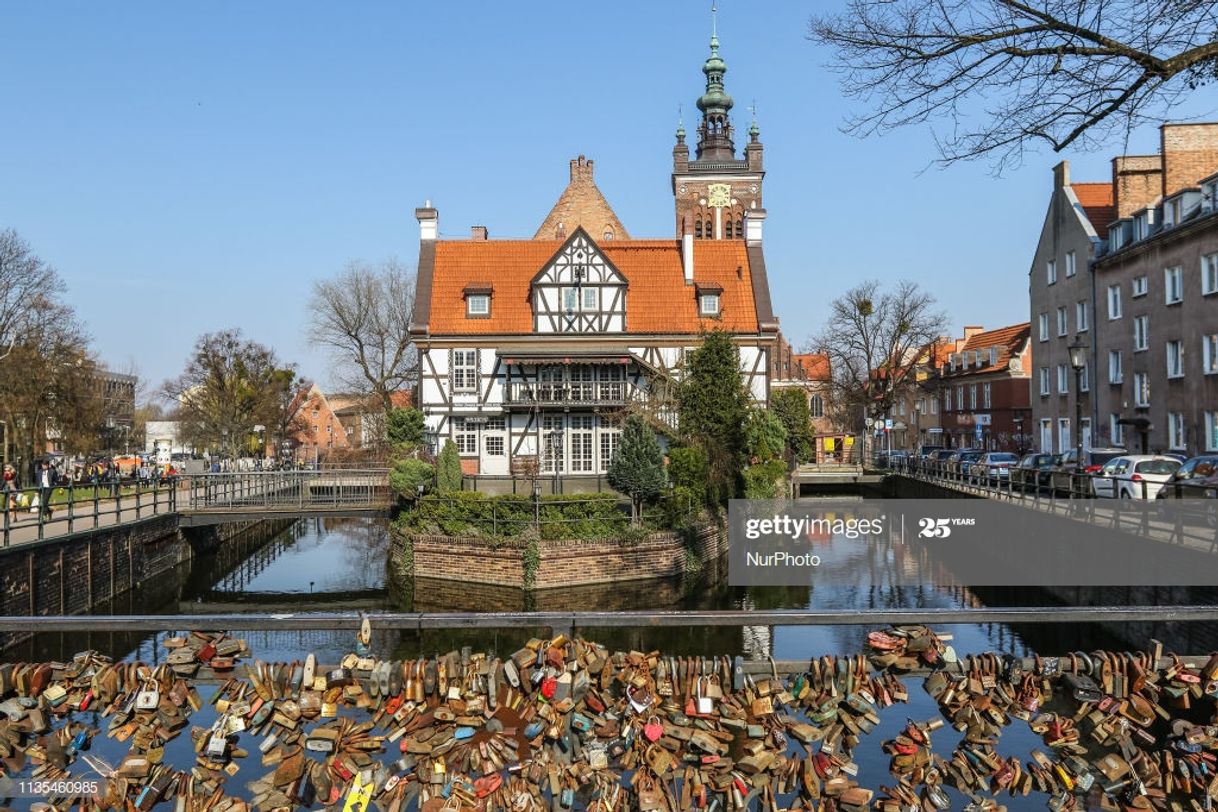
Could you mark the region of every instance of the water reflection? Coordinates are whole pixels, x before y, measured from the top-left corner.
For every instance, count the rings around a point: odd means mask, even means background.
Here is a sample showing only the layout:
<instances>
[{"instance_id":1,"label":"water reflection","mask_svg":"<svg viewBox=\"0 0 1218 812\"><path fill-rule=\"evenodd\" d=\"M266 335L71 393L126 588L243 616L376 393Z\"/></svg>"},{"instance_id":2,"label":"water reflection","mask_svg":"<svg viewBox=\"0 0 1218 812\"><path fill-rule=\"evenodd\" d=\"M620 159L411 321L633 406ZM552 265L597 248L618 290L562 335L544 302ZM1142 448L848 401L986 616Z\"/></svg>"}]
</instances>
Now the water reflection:
<instances>
[{"instance_id":1,"label":"water reflection","mask_svg":"<svg viewBox=\"0 0 1218 812\"><path fill-rule=\"evenodd\" d=\"M855 610L863 613L858 626L611 628L584 630L613 649L661 650L676 655L744 654L758 658L803 659L812 654L856 652L868 625L866 612L898 609L1052 605L1068 600L1079 605L1102 603L1161 604L1215 601L1214 589L1127 590L1114 595L1081 588L1065 596L1027 589L931 586L938 577L934 564L885 549L856 564L858 577L844 585L731 588L726 585L726 560L713 563L695 578L651 580L533 591L454 580L393 578L388 572L388 522L376 519L311 519L251 533L210 556L200 557L97 610L96 614L196 614L242 612L296 612L348 610L441 611L776 609ZM989 650L1026 654L1130 647L1116 632L1124 631L1139 646L1152 635L1181 651L1210 651L1217 636L1211 624L1146 624L1104 627L1093 624L1047 625L967 624L945 628L960 653ZM546 629L404 632L376 632L374 643L379 654L405 659L467 646L507 654ZM86 647L156 663L163 655L155 635L107 633L43 634L4 653L4 660L63 659ZM349 632L243 632L258 658L290 661L311 650L330 663L352 648ZM893 583L893 568L921 573L922 583L911 587Z\"/></svg>"}]
</instances>

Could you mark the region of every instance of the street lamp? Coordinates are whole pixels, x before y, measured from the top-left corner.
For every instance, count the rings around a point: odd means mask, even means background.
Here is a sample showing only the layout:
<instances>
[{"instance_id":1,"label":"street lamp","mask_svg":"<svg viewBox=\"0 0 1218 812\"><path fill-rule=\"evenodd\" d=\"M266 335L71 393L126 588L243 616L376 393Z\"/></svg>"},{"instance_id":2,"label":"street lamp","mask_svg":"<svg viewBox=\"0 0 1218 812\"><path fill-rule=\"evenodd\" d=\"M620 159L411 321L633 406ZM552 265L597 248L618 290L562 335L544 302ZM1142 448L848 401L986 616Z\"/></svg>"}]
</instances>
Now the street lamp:
<instances>
[{"instance_id":1,"label":"street lamp","mask_svg":"<svg viewBox=\"0 0 1218 812\"><path fill-rule=\"evenodd\" d=\"M1075 467L1076 473L1081 474L1084 469L1082 453L1083 453L1082 432L1082 391L1081 387L1082 379L1082 373L1086 365L1086 357L1089 346L1077 335L1075 339L1068 347L1070 363L1075 373L1076 417L1075 423L1076 429L1076 462Z\"/></svg>"}]
</instances>

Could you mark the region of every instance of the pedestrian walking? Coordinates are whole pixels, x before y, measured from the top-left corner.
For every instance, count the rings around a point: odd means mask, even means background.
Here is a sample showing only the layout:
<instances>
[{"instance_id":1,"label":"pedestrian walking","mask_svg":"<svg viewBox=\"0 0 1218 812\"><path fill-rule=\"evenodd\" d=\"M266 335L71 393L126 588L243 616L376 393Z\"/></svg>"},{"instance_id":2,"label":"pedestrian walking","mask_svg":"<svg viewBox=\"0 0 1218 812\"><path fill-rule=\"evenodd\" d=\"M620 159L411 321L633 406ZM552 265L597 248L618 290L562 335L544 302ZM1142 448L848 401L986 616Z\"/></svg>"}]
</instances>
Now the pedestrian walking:
<instances>
[{"instance_id":1,"label":"pedestrian walking","mask_svg":"<svg viewBox=\"0 0 1218 812\"><path fill-rule=\"evenodd\" d=\"M49 520L52 516L51 499L56 481L56 474L49 460L43 460L37 479L37 485L39 489L39 506L40 514Z\"/></svg>"},{"instance_id":2,"label":"pedestrian walking","mask_svg":"<svg viewBox=\"0 0 1218 812\"><path fill-rule=\"evenodd\" d=\"M17 493L16 470L12 465L7 463L3 466L2 483L3 492L6 508L6 510L15 510L17 507Z\"/></svg>"}]
</instances>

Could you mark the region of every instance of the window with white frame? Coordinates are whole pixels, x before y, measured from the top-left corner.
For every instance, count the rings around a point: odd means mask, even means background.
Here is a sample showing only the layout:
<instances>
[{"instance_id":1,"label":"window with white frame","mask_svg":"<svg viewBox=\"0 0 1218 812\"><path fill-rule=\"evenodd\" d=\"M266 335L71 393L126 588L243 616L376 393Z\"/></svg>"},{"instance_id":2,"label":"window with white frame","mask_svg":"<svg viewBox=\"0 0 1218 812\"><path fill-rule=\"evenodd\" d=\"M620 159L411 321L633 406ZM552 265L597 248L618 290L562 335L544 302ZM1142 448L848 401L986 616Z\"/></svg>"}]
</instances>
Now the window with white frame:
<instances>
[{"instance_id":1,"label":"window with white frame","mask_svg":"<svg viewBox=\"0 0 1218 812\"><path fill-rule=\"evenodd\" d=\"M1059 447L1063 452L1073 447L1071 439L1070 422L1070 418L1058 418L1058 435Z\"/></svg>"},{"instance_id":2,"label":"window with white frame","mask_svg":"<svg viewBox=\"0 0 1218 812\"><path fill-rule=\"evenodd\" d=\"M1107 287L1108 316L1109 320L1115 320L1122 317L1121 287L1118 283Z\"/></svg>"},{"instance_id":3,"label":"window with white frame","mask_svg":"<svg viewBox=\"0 0 1218 812\"><path fill-rule=\"evenodd\" d=\"M1085 450L1088 450L1093 446L1092 439L1091 419L1086 417L1081 419L1080 424L1080 433L1082 441L1082 445Z\"/></svg>"},{"instance_id":4,"label":"window with white frame","mask_svg":"<svg viewBox=\"0 0 1218 812\"><path fill-rule=\"evenodd\" d=\"M570 419L570 455L571 463L570 470L574 473L589 473L594 470L593 441L594 417L590 415L572 415Z\"/></svg>"},{"instance_id":5,"label":"window with white frame","mask_svg":"<svg viewBox=\"0 0 1218 812\"><path fill-rule=\"evenodd\" d=\"M1165 303L1170 305L1183 301L1183 268L1178 266L1165 269L1164 273L1165 293Z\"/></svg>"},{"instance_id":6,"label":"window with white frame","mask_svg":"<svg viewBox=\"0 0 1218 812\"><path fill-rule=\"evenodd\" d=\"M1133 321L1133 343L1135 352L1146 351L1149 347L1149 330L1148 323L1150 318L1146 315L1137 316Z\"/></svg>"},{"instance_id":7,"label":"window with white frame","mask_svg":"<svg viewBox=\"0 0 1218 812\"><path fill-rule=\"evenodd\" d=\"M1138 372L1134 374L1134 388L1135 406L1142 408L1149 407L1150 403L1150 389L1149 374L1145 372Z\"/></svg>"},{"instance_id":8,"label":"window with white frame","mask_svg":"<svg viewBox=\"0 0 1218 812\"><path fill-rule=\"evenodd\" d=\"M1054 259L1049 259L1046 264L1046 276L1047 284L1050 285L1055 284L1057 280L1057 267Z\"/></svg>"},{"instance_id":9,"label":"window with white frame","mask_svg":"<svg viewBox=\"0 0 1218 812\"><path fill-rule=\"evenodd\" d=\"M1088 392L1090 387L1089 363L1084 365L1079 372L1079 389L1083 392Z\"/></svg>"},{"instance_id":10,"label":"window with white frame","mask_svg":"<svg viewBox=\"0 0 1218 812\"><path fill-rule=\"evenodd\" d=\"M943 408L944 412L948 412L952 411L952 391L950 387L946 387L943 391Z\"/></svg>"},{"instance_id":11,"label":"window with white frame","mask_svg":"<svg viewBox=\"0 0 1218 812\"><path fill-rule=\"evenodd\" d=\"M1051 393L1050 378L1050 369L1046 366L1039 369L1040 393L1041 396L1046 396Z\"/></svg>"},{"instance_id":12,"label":"window with white frame","mask_svg":"<svg viewBox=\"0 0 1218 812\"><path fill-rule=\"evenodd\" d=\"M1203 295L1209 295L1218 293L1218 251L1201 257L1201 264L1202 290Z\"/></svg>"},{"instance_id":13,"label":"window with white frame","mask_svg":"<svg viewBox=\"0 0 1218 812\"><path fill-rule=\"evenodd\" d=\"M809 408L811 417L816 418L822 418L824 415L824 401L820 394L814 394L810 399L810 404Z\"/></svg>"},{"instance_id":14,"label":"window with white frame","mask_svg":"<svg viewBox=\"0 0 1218 812\"><path fill-rule=\"evenodd\" d=\"M454 417L452 423L452 438L459 454L463 456L476 456L478 452L478 441L477 426L463 417Z\"/></svg>"},{"instance_id":15,"label":"window with white frame","mask_svg":"<svg viewBox=\"0 0 1218 812\"><path fill-rule=\"evenodd\" d=\"M602 470L607 470L617 453L620 442L621 432L619 428L602 426L600 433L600 452L601 458L600 462Z\"/></svg>"},{"instance_id":16,"label":"window with white frame","mask_svg":"<svg viewBox=\"0 0 1218 812\"><path fill-rule=\"evenodd\" d=\"M1218 411L1205 411L1204 416L1205 436L1204 443L1206 451L1218 451Z\"/></svg>"},{"instance_id":17,"label":"window with white frame","mask_svg":"<svg viewBox=\"0 0 1218 812\"><path fill-rule=\"evenodd\" d=\"M962 384L956 386L956 397L957 409L963 411L965 408L965 402L964 387Z\"/></svg>"},{"instance_id":18,"label":"window with white frame","mask_svg":"<svg viewBox=\"0 0 1218 812\"><path fill-rule=\"evenodd\" d=\"M1073 250L1066 252L1065 259L1065 273L1067 278L1075 276L1076 272L1076 257L1075 252Z\"/></svg>"},{"instance_id":19,"label":"window with white frame","mask_svg":"<svg viewBox=\"0 0 1218 812\"><path fill-rule=\"evenodd\" d=\"M593 312L598 310L599 294L599 289L595 287L582 287L581 301L582 309L586 312Z\"/></svg>"},{"instance_id":20,"label":"window with white frame","mask_svg":"<svg viewBox=\"0 0 1218 812\"><path fill-rule=\"evenodd\" d=\"M1069 367L1063 363L1057 366L1057 392L1060 394L1067 394L1069 391Z\"/></svg>"},{"instance_id":21,"label":"window with white frame","mask_svg":"<svg viewBox=\"0 0 1218 812\"><path fill-rule=\"evenodd\" d=\"M901 399L897 404L897 417L906 417L906 403L904 399Z\"/></svg>"},{"instance_id":22,"label":"window with white frame","mask_svg":"<svg viewBox=\"0 0 1218 812\"><path fill-rule=\"evenodd\" d=\"M930 410L930 415L936 415L939 413L938 406L938 400L932 397L929 402Z\"/></svg>"},{"instance_id":23,"label":"window with white frame","mask_svg":"<svg viewBox=\"0 0 1218 812\"><path fill-rule=\"evenodd\" d=\"M477 391L477 350L453 350L451 376L453 391L460 392Z\"/></svg>"},{"instance_id":24,"label":"window with white frame","mask_svg":"<svg viewBox=\"0 0 1218 812\"><path fill-rule=\"evenodd\" d=\"M472 316L487 316L490 312L490 296L486 294L470 294L466 296L467 311L467 315Z\"/></svg>"},{"instance_id":25,"label":"window with white frame","mask_svg":"<svg viewBox=\"0 0 1218 812\"><path fill-rule=\"evenodd\" d=\"M987 382L982 385L982 407L987 410L991 408L992 399L992 392L991 383Z\"/></svg>"},{"instance_id":26,"label":"window with white frame","mask_svg":"<svg viewBox=\"0 0 1218 812\"><path fill-rule=\"evenodd\" d=\"M1046 312L1038 315L1038 329L1039 341L1044 342L1048 340L1049 336L1049 314Z\"/></svg>"},{"instance_id":27,"label":"window with white frame","mask_svg":"<svg viewBox=\"0 0 1218 812\"><path fill-rule=\"evenodd\" d=\"M704 293L699 296L699 302L700 314L710 316L717 315L720 311L720 298L718 293Z\"/></svg>"},{"instance_id":28,"label":"window with white frame","mask_svg":"<svg viewBox=\"0 0 1218 812\"><path fill-rule=\"evenodd\" d=\"M487 456L505 456L505 438L501 435L488 435L485 439L484 447Z\"/></svg>"},{"instance_id":29,"label":"window with white frame","mask_svg":"<svg viewBox=\"0 0 1218 812\"><path fill-rule=\"evenodd\" d=\"M1218 374L1218 334L1209 334L1202 337L1202 366L1204 374Z\"/></svg>"},{"instance_id":30,"label":"window with white frame","mask_svg":"<svg viewBox=\"0 0 1218 812\"><path fill-rule=\"evenodd\" d=\"M1166 341L1167 378L1179 378L1184 376L1183 351L1182 341L1178 340Z\"/></svg>"},{"instance_id":31,"label":"window with white frame","mask_svg":"<svg viewBox=\"0 0 1218 812\"><path fill-rule=\"evenodd\" d=\"M1058 307L1056 312L1057 322L1057 332L1058 336L1066 336L1068 332L1068 309L1064 306Z\"/></svg>"},{"instance_id":32,"label":"window with white frame","mask_svg":"<svg viewBox=\"0 0 1218 812\"><path fill-rule=\"evenodd\" d=\"M548 473L562 472L564 468L564 450L565 440L563 415L543 414L541 426L542 430L540 438L542 457L541 470Z\"/></svg>"},{"instance_id":33,"label":"window with white frame","mask_svg":"<svg viewBox=\"0 0 1218 812\"><path fill-rule=\"evenodd\" d=\"M970 409L975 410L977 409L978 399L978 388L976 384L972 384L969 388Z\"/></svg>"},{"instance_id":34,"label":"window with white frame","mask_svg":"<svg viewBox=\"0 0 1218 812\"><path fill-rule=\"evenodd\" d=\"M1087 301L1080 301L1076 303L1076 328L1078 332L1083 332L1089 330L1089 321Z\"/></svg>"},{"instance_id":35,"label":"window with white frame","mask_svg":"<svg viewBox=\"0 0 1218 812\"><path fill-rule=\"evenodd\" d=\"M1113 446L1122 447L1124 441L1123 432L1124 426L1120 422L1121 416L1117 413L1110 413L1110 435Z\"/></svg>"},{"instance_id":36,"label":"window with white frame","mask_svg":"<svg viewBox=\"0 0 1218 812\"><path fill-rule=\"evenodd\" d=\"M1134 278L1131 283L1131 297L1136 298L1147 295L1148 289L1148 280L1147 276L1143 275Z\"/></svg>"},{"instance_id":37,"label":"window with white frame","mask_svg":"<svg viewBox=\"0 0 1218 812\"><path fill-rule=\"evenodd\" d=\"M1123 382L1122 356L1120 350L1110 350L1108 359L1109 379L1109 383L1114 384L1119 384Z\"/></svg>"},{"instance_id":38,"label":"window with white frame","mask_svg":"<svg viewBox=\"0 0 1218 812\"><path fill-rule=\"evenodd\" d=\"M998 364L998 359L999 351L997 347L989 347L989 358L988 362L990 366L994 366Z\"/></svg>"},{"instance_id":39,"label":"window with white frame","mask_svg":"<svg viewBox=\"0 0 1218 812\"><path fill-rule=\"evenodd\" d=\"M501 415L499 416L488 416L484 427L486 431L504 431L506 424L505 417Z\"/></svg>"},{"instance_id":40,"label":"window with white frame","mask_svg":"<svg viewBox=\"0 0 1218 812\"><path fill-rule=\"evenodd\" d=\"M1171 411L1168 415L1168 437L1169 447L1174 450L1182 450L1186 448L1186 436L1184 414Z\"/></svg>"}]
</instances>

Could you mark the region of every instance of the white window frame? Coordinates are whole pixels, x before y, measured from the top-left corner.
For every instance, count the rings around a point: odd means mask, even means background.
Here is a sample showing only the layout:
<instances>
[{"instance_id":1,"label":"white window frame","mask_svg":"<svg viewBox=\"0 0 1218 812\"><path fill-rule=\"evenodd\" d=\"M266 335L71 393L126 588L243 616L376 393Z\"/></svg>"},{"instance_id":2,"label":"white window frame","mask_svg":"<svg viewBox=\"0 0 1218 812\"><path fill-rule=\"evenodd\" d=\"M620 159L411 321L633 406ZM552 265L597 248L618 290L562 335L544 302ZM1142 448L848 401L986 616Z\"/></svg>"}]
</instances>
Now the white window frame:
<instances>
[{"instance_id":1,"label":"white window frame","mask_svg":"<svg viewBox=\"0 0 1218 812\"><path fill-rule=\"evenodd\" d=\"M470 294L466 297L467 311L468 316L490 316L490 296L487 294L481 294Z\"/></svg>"},{"instance_id":2,"label":"white window frame","mask_svg":"<svg viewBox=\"0 0 1218 812\"><path fill-rule=\"evenodd\" d=\"M1040 435L1038 440L1043 447L1039 450L1043 453L1052 453L1054 436L1052 420L1049 418L1042 418L1040 421ZM1045 443L1046 437L1049 442Z\"/></svg>"},{"instance_id":3,"label":"white window frame","mask_svg":"<svg viewBox=\"0 0 1218 812\"><path fill-rule=\"evenodd\" d=\"M720 296L716 293L704 293L699 295L699 314L705 316L713 316L720 314Z\"/></svg>"},{"instance_id":4,"label":"white window frame","mask_svg":"<svg viewBox=\"0 0 1218 812\"><path fill-rule=\"evenodd\" d=\"M1203 374L1207 375L1218 374L1218 333L1205 335L1202 338L1202 358Z\"/></svg>"},{"instance_id":5,"label":"white window frame","mask_svg":"<svg viewBox=\"0 0 1218 812\"><path fill-rule=\"evenodd\" d=\"M1079 375L1079 388L1081 392L1089 392L1090 388L1089 362L1081 368Z\"/></svg>"},{"instance_id":6,"label":"white window frame","mask_svg":"<svg viewBox=\"0 0 1218 812\"><path fill-rule=\"evenodd\" d=\"M1121 287L1118 283L1107 287L1108 297L1108 320L1117 320L1121 318L1123 314L1122 310Z\"/></svg>"},{"instance_id":7,"label":"white window frame","mask_svg":"<svg viewBox=\"0 0 1218 812\"><path fill-rule=\"evenodd\" d=\"M1177 412L1168 412L1168 444L1170 449L1175 450L1183 450L1187 448L1187 435L1184 414Z\"/></svg>"},{"instance_id":8,"label":"white window frame","mask_svg":"<svg viewBox=\"0 0 1218 812\"><path fill-rule=\"evenodd\" d=\"M1203 444L1206 452L1213 452L1218 451L1218 411L1205 411L1204 416L1205 439Z\"/></svg>"},{"instance_id":9,"label":"white window frame","mask_svg":"<svg viewBox=\"0 0 1218 812\"><path fill-rule=\"evenodd\" d=\"M1123 435L1124 426L1119 421L1122 417L1117 413L1110 413L1110 432L1112 445L1115 447L1123 447L1124 438Z\"/></svg>"},{"instance_id":10,"label":"white window frame","mask_svg":"<svg viewBox=\"0 0 1218 812\"><path fill-rule=\"evenodd\" d=\"M1070 418L1066 417L1058 418L1057 428L1058 430L1058 442L1062 453L1074 447L1073 446L1071 432Z\"/></svg>"},{"instance_id":11,"label":"white window frame","mask_svg":"<svg viewBox=\"0 0 1218 812\"><path fill-rule=\"evenodd\" d=\"M485 454L489 457L497 457L506 456L506 439L502 434L486 435L484 442Z\"/></svg>"},{"instance_id":12,"label":"white window frame","mask_svg":"<svg viewBox=\"0 0 1218 812\"><path fill-rule=\"evenodd\" d=\"M1043 398L1051 394L1051 376L1049 367L1043 366L1039 368L1040 394Z\"/></svg>"},{"instance_id":13,"label":"white window frame","mask_svg":"<svg viewBox=\"0 0 1218 812\"><path fill-rule=\"evenodd\" d=\"M989 356L988 363L991 367L997 365L998 361L999 352L997 347L990 347L989 350Z\"/></svg>"},{"instance_id":14,"label":"white window frame","mask_svg":"<svg viewBox=\"0 0 1218 812\"><path fill-rule=\"evenodd\" d=\"M1123 381L1123 371L1121 350L1110 350L1108 358L1109 374L1109 384L1121 384Z\"/></svg>"},{"instance_id":15,"label":"white window frame","mask_svg":"<svg viewBox=\"0 0 1218 812\"><path fill-rule=\"evenodd\" d=\"M1149 315L1141 315L1133 318L1133 340L1134 352L1143 352L1149 349Z\"/></svg>"},{"instance_id":16,"label":"white window frame","mask_svg":"<svg viewBox=\"0 0 1218 812\"><path fill-rule=\"evenodd\" d=\"M945 387L943 394L944 396L944 407L943 405L944 412L950 412L953 408L952 390L950 386Z\"/></svg>"},{"instance_id":17,"label":"white window frame","mask_svg":"<svg viewBox=\"0 0 1218 812\"><path fill-rule=\"evenodd\" d=\"M1088 310L1086 301L1078 301L1076 304L1076 328L1077 332L1085 332L1089 330L1089 321Z\"/></svg>"},{"instance_id":18,"label":"white window frame","mask_svg":"<svg viewBox=\"0 0 1218 812\"><path fill-rule=\"evenodd\" d=\"M1049 338L1049 314L1045 312L1038 315L1038 326L1039 342L1047 342Z\"/></svg>"},{"instance_id":19,"label":"white window frame","mask_svg":"<svg viewBox=\"0 0 1218 812\"><path fill-rule=\"evenodd\" d=\"M469 350L453 349L452 354L452 387L454 392L476 392L478 384L478 350Z\"/></svg>"},{"instance_id":20,"label":"white window frame","mask_svg":"<svg viewBox=\"0 0 1218 812\"><path fill-rule=\"evenodd\" d=\"M621 430L617 428L602 425L599 432L598 449L600 456L600 471L607 471L620 446Z\"/></svg>"},{"instance_id":21,"label":"white window frame","mask_svg":"<svg viewBox=\"0 0 1218 812\"><path fill-rule=\"evenodd\" d=\"M569 441L570 449L569 472L573 474L581 474L594 473L596 466L596 460L595 456L597 449L595 439L596 418L592 415L582 415L572 414L569 419Z\"/></svg>"},{"instance_id":22,"label":"white window frame","mask_svg":"<svg viewBox=\"0 0 1218 812\"><path fill-rule=\"evenodd\" d=\"M956 385L956 393L957 411L965 411L965 392L963 384Z\"/></svg>"},{"instance_id":23,"label":"white window frame","mask_svg":"<svg viewBox=\"0 0 1218 812\"><path fill-rule=\"evenodd\" d=\"M1057 281L1057 268L1055 259L1049 259L1046 263L1046 275L1047 285L1054 285Z\"/></svg>"},{"instance_id":24,"label":"white window frame","mask_svg":"<svg viewBox=\"0 0 1218 812\"><path fill-rule=\"evenodd\" d=\"M454 417L452 421L451 432L452 439L460 457L478 457L478 429L476 425L468 422L465 417Z\"/></svg>"},{"instance_id":25,"label":"white window frame","mask_svg":"<svg viewBox=\"0 0 1218 812\"><path fill-rule=\"evenodd\" d=\"M992 387L990 382L985 382L982 386L982 405L984 409L989 410L992 406Z\"/></svg>"},{"instance_id":26,"label":"white window frame","mask_svg":"<svg viewBox=\"0 0 1218 812\"><path fill-rule=\"evenodd\" d=\"M1148 291L1148 278L1145 274L1131 279L1131 298L1138 298L1147 295Z\"/></svg>"},{"instance_id":27,"label":"white window frame","mask_svg":"<svg viewBox=\"0 0 1218 812\"><path fill-rule=\"evenodd\" d=\"M582 293L581 298L581 308L583 312L596 312L599 308L599 288L590 286L586 286L581 288Z\"/></svg>"},{"instance_id":28,"label":"white window frame","mask_svg":"<svg viewBox=\"0 0 1218 812\"><path fill-rule=\"evenodd\" d=\"M1064 305L1058 307L1056 312L1057 320L1057 335L1062 338L1068 334L1068 308Z\"/></svg>"},{"instance_id":29,"label":"white window frame","mask_svg":"<svg viewBox=\"0 0 1218 812\"><path fill-rule=\"evenodd\" d=\"M1146 408L1150 406L1150 399L1149 374L1146 372L1136 372L1133 379L1134 387L1134 403L1137 408Z\"/></svg>"},{"instance_id":30,"label":"white window frame","mask_svg":"<svg viewBox=\"0 0 1218 812\"><path fill-rule=\"evenodd\" d=\"M1184 364L1184 353L1183 342L1180 340L1170 340L1165 343L1167 377L1170 379L1178 379L1185 377Z\"/></svg>"},{"instance_id":31,"label":"white window frame","mask_svg":"<svg viewBox=\"0 0 1218 812\"><path fill-rule=\"evenodd\" d=\"M1164 292L1165 300L1165 304L1170 305L1181 303L1184 297L1183 286L1183 270L1182 266L1175 266L1164 269L1164 282L1165 288Z\"/></svg>"},{"instance_id":32,"label":"white window frame","mask_svg":"<svg viewBox=\"0 0 1218 812\"><path fill-rule=\"evenodd\" d=\"M969 391L970 409L975 411L978 407L978 388L977 384L970 384Z\"/></svg>"},{"instance_id":33,"label":"white window frame","mask_svg":"<svg viewBox=\"0 0 1218 812\"><path fill-rule=\"evenodd\" d=\"M1065 258L1066 262L1066 268L1065 270L1067 278L1074 277L1077 271L1075 251L1071 250L1066 252Z\"/></svg>"},{"instance_id":34,"label":"white window frame","mask_svg":"<svg viewBox=\"0 0 1218 812\"><path fill-rule=\"evenodd\" d=\"M1057 367L1057 390L1058 394L1068 394L1070 390L1069 379L1069 366L1064 363L1059 363Z\"/></svg>"},{"instance_id":35,"label":"white window frame","mask_svg":"<svg viewBox=\"0 0 1218 812\"><path fill-rule=\"evenodd\" d=\"M1218 294L1218 252L1201 256L1201 269L1202 295L1211 295Z\"/></svg>"},{"instance_id":36,"label":"white window frame","mask_svg":"<svg viewBox=\"0 0 1218 812\"><path fill-rule=\"evenodd\" d=\"M939 404L938 399L933 397L929 399L930 415L936 415L940 412L938 408Z\"/></svg>"}]
</instances>

